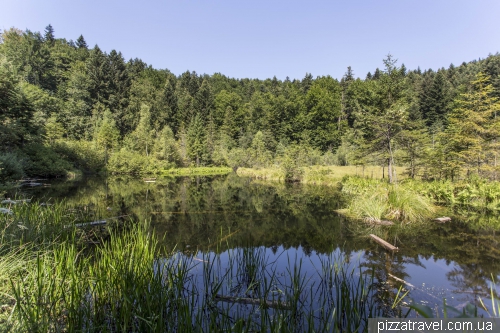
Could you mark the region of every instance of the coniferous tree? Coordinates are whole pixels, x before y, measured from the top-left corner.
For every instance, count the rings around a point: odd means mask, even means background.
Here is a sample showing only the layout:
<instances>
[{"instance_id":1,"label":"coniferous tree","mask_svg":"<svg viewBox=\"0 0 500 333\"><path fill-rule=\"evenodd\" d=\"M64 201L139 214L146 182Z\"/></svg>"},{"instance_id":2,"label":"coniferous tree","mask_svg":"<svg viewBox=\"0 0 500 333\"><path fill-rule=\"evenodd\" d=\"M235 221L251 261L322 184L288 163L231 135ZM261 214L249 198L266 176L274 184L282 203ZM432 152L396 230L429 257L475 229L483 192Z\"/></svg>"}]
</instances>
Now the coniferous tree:
<instances>
[{"instance_id":1,"label":"coniferous tree","mask_svg":"<svg viewBox=\"0 0 500 333\"><path fill-rule=\"evenodd\" d=\"M77 40L76 43L76 47L80 49L88 49L88 46L83 36L84 35L80 35Z\"/></svg>"},{"instance_id":2,"label":"coniferous tree","mask_svg":"<svg viewBox=\"0 0 500 333\"><path fill-rule=\"evenodd\" d=\"M138 124L135 130L131 135L134 141L134 148L148 156L151 150L153 141L153 135L154 133L151 126L151 117L150 108L147 104L142 104L140 111L140 119Z\"/></svg>"},{"instance_id":3,"label":"coniferous tree","mask_svg":"<svg viewBox=\"0 0 500 333\"><path fill-rule=\"evenodd\" d=\"M212 112L214 105L214 97L208 80L203 80L202 84L194 96L193 105L196 113L200 116L203 121L207 121L208 115Z\"/></svg>"},{"instance_id":4,"label":"coniferous tree","mask_svg":"<svg viewBox=\"0 0 500 333\"><path fill-rule=\"evenodd\" d=\"M44 39L48 44L52 46L53 45L55 40L54 31L54 30L50 23L45 29Z\"/></svg>"},{"instance_id":5,"label":"coniferous tree","mask_svg":"<svg viewBox=\"0 0 500 333\"><path fill-rule=\"evenodd\" d=\"M111 69L110 64L105 53L102 52L97 44L90 53L90 55L86 62L87 71L90 82L89 89L90 96L94 104L95 103L101 103L107 106L109 105L109 101L111 77Z\"/></svg>"},{"instance_id":6,"label":"coniferous tree","mask_svg":"<svg viewBox=\"0 0 500 333\"><path fill-rule=\"evenodd\" d=\"M389 182L396 182L394 167L395 163L394 157L396 148L395 141L398 135L405 127L408 117L408 106L405 97L405 92L406 88L405 81L400 68L396 66L397 61L389 54L384 60L385 69L376 82L376 89L377 99L375 107L369 112L364 112L358 115L365 124L363 131L361 145L363 151L367 153L376 153L381 155L382 159L387 161Z\"/></svg>"},{"instance_id":7,"label":"coniferous tree","mask_svg":"<svg viewBox=\"0 0 500 333\"><path fill-rule=\"evenodd\" d=\"M109 151L117 146L119 138L119 133L112 115L109 109L105 109L102 115L102 119L98 122L95 138L97 145L105 150L106 162L107 163Z\"/></svg>"},{"instance_id":8,"label":"coniferous tree","mask_svg":"<svg viewBox=\"0 0 500 333\"><path fill-rule=\"evenodd\" d=\"M205 131L204 124L200 116L194 116L189 125L187 133L187 152L190 159L196 166L200 166L203 161L206 152L205 139Z\"/></svg>"},{"instance_id":9,"label":"coniferous tree","mask_svg":"<svg viewBox=\"0 0 500 333\"><path fill-rule=\"evenodd\" d=\"M497 142L500 135L499 119L496 114L500 111L500 103L493 95L494 88L489 81L489 77L480 72L472 83L471 91L461 94L456 102L456 106L450 113L448 117L448 126L441 137L445 145L445 153L447 157L445 171L448 176L453 179L460 175L460 170L466 169L468 174L474 171L481 174L492 169L496 172L497 164Z\"/></svg>"}]
</instances>

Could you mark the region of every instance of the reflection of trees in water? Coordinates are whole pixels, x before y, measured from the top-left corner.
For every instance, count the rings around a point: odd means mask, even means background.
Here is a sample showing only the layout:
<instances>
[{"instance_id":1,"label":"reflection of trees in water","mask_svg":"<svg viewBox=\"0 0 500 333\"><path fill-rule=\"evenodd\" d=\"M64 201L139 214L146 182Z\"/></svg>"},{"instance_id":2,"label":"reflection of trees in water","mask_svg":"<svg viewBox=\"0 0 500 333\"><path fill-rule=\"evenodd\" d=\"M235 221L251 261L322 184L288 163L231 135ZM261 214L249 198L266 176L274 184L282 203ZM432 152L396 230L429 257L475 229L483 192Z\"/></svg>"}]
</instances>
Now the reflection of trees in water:
<instances>
[{"instance_id":1,"label":"reflection of trees in water","mask_svg":"<svg viewBox=\"0 0 500 333\"><path fill-rule=\"evenodd\" d=\"M348 254L365 249L366 267L373 268L379 281L388 281L386 289L397 289L400 283L387 278L387 272L404 280L409 278L405 268L408 264L421 265L418 256L456 262L458 267L446 275L456 290L488 290L492 273L496 278L500 271L500 252L497 248L500 238L492 232L471 231L467 226L456 222L448 224L429 224L379 229L384 239L397 240L401 250L393 255L380 249L367 238L366 234L374 232L363 224L354 222L336 214L334 210L340 207L342 200L340 193L332 187L280 184L261 182L231 174L226 176L206 177L160 178L154 183L146 183L140 179L125 177L93 178L79 181L65 182L35 192L35 197L65 198L69 205L90 206L105 217L130 214L138 222L150 219L168 251L176 245L182 249L187 245L203 249L222 237L232 234L223 245L228 246L246 245L289 248L301 246L308 255L315 252L328 253L339 246Z\"/></svg>"},{"instance_id":2,"label":"reflection of trees in water","mask_svg":"<svg viewBox=\"0 0 500 333\"><path fill-rule=\"evenodd\" d=\"M390 301L394 300L400 287L404 294L407 287L404 283L393 278L394 276L402 280L408 280L410 277L406 270L407 264L415 264L423 267L421 262L416 258L409 258L397 252L390 252L378 247L374 248L370 244L370 248L364 252L361 266L368 269L364 270L365 274L373 274L376 281L376 299L379 307L383 308L386 316L392 316L396 314L397 309L392 309Z\"/></svg>"}]
</instances>

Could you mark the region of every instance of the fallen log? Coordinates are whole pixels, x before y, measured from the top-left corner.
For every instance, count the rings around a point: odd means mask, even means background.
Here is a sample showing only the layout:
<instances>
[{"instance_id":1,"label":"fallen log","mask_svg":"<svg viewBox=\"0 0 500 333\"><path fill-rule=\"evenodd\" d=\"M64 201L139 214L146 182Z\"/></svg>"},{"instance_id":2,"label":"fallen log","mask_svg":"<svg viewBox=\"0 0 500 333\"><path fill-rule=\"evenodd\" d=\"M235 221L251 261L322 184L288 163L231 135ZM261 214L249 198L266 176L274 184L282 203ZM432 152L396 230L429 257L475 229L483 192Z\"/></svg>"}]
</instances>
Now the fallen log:
<instances>
[{"instance_id":1,"label":"fallen log","mask_svg":"<svg viewBox=\"0 0 500 333\"><path fill-rule=\"evenodd\" d=\"M394 222L386 220L381 220L370 217L368 217L364 219L364 221L370 224L375 225L382 225L387 226L394 225Z\"/></svg>"},{"instance_id":2,"label":"fallen log","mask_svg":"<svg viewBox=\"0 0 500 333\"><path fill-rule=\"evenodd\" d=\"M451 222L451 218L449 217L440 217L433 220L436 222L439 223Z\"/></svg>"},{"instance_id":3,"label":"fallen log","mask_svg":"<svg viewBox=\"0 0 500 333\"><path fill-rule=\"evenodd\" d=\"M392 251L397 251L398 249L399 248L392 245L384 240L373 234L370 234L370 237L379 244L385 248Z\"/></svg>"},{"instance_id":4,"label":"fallen log","mask_svg":"<svg viewBox=\"0 0 500 333\"><path fill-rule=\"evenodd\" d=\"M215 299L217 301L221 301L225 302L236 303L256 305L264 305L268 307L286 309L291 309L291 307L288 303L284 302L276 301L265 300L254 298L248 298L236 297L220 295L216 294Z\"/></svg>"},{"instance_id":5,"label":"fallen log","mask_svg":"<svg viewBox=\"0 0 500 333\"><path fill-rule=\"evenodd\" d=\"M105 220L100 220L96 221L83 223L79 223L72 225L66 225L65 228L69 228L73 226L78 227L84 227L89 226L102 225L107 223L107 221Z\"/></svg>"},{"instance_id":6,"label":"fallen log","mask_svg":"<svg viewBox=\"0 0 500 333\"><path fill-rule=\"evenodd\" d=\"M397 281L405 284L412 288L415 288L415 286L408 282L393 275L389 273L388 272L388 276Z\"/></svg>"},{"instance_id":7,"label":"fallen log","mask_svg":"<svg viewBox=\"0 0 500 333\"><path fill-rule=\"evenodd\" d=\"M144 181L154 181L158 178L143 178Z\"/></svg>"},{"instance_id":8,"label":"fallen log","mask_svg":"<svg viewBox=\"0 0 500 333\"><path fill-rule=\"evenodd\" d=\"M25 203L30 203L31 201L31 199L17 200L6 199L1 202L3 204L14 204L23 203L27 202Z\"/></svg>"},{"instance_id":9,"label":"fallen log","mask_svg":"<svg viewBox=\"0 0 500 333\"><path fill-rule=\"evenodd\" d=\"M13 215L13 214L12 210L5 208L0 208L0 213L11 215Z\"/></svg>"},{"instance_id":10,"label":"fallen log","mask_svg":"<svg viewBox=\"0 0 500 333\"><path fill-rule=\"evenodd\" d=\"M45 184L34 182L25 182L20 185L22 186L26 186L31 187L42 186Z\"/></svg>"}]
</instances>

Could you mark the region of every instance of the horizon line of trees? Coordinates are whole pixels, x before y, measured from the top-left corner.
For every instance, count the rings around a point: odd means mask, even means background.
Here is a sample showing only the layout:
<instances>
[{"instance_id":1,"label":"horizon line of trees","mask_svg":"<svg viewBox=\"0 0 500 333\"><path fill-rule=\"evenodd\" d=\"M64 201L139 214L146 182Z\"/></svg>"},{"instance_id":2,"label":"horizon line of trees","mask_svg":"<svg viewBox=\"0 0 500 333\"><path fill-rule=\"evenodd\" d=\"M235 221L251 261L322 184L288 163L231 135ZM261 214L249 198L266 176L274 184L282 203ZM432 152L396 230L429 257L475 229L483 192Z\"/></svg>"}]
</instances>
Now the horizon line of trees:
<instances>
[{"instance_id":1,"label":"horizon line of trees","mask_svg":"<svg viewBox=\"0 0 500 333\"><path fill-rule=\"evenodd\" d=\"M163 168L200 165L264 167L277 164L292 172L302 165L325 164L373 164L387 166L390 181L396 181L394 165L406 165L410 177L455 178L473 174L496 179L498 170L497 155L500 130L497 115L500 93L500 54L490 55L484 59L436 70L409 70L390 55L383 60L383 68L367 74L365 79L356 78L350 66L340 80L328 76L314 77L308 72L302 80L254 79L233 79L218 73L210 75L187 71L177 76L165 69L156 69L137 58L126 61L120 52L113 50L108 54L96 46L90 49L82 35L74 42L56 36L50 24L43 33L11 29L1 32L0 40L0 178L4 180L27 175L61 175L73 168L90 171L106 168L112 171L130 173L151 172Z\"/></svg>"}]
</instances>

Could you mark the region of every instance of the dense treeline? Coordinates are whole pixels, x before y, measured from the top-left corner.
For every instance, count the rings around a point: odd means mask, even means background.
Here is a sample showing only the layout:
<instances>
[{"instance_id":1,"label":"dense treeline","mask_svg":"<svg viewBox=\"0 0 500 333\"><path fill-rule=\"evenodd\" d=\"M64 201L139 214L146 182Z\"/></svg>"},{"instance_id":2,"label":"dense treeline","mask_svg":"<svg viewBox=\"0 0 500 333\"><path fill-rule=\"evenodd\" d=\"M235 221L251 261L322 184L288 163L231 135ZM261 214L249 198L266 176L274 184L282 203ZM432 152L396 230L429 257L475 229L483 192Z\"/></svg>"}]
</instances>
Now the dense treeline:
<instances>
[{"instance_id":1,"label":"dense treeline","mask_svg":"<svg viewBox=\"0 0 500 333\"><path fill-rule=\"evenodd\" d=\"M93 172L106 169L123 173L145 173L173 167L200 165L263 167L277 165L284 169L286 177L294 178L299 166L317 164L371 164L387 166L389 179L395 181L394 164L407 166L410 177L443 178L452 179L472 174L497 178L497 156L500 127L496 114L499 109L500 85L500 54L490 55L485 59L437 70L408 70L389 55L383 60L383 68L367 74L365 79L356 78L350 66L340 80L327 76L314 78L308 73L302 80L254 79L233 79L220 74L202 75L188 71L177 76L167 70L157 70L138 59L125 60L119 51L103 52L97 45L91 50L82 35L75 42L56 37L50 24L43 34L13 29L2 32L0 43L0 180L14 179L26 175L63 175L70 170Z\"/></svg>"}]
</instances>

